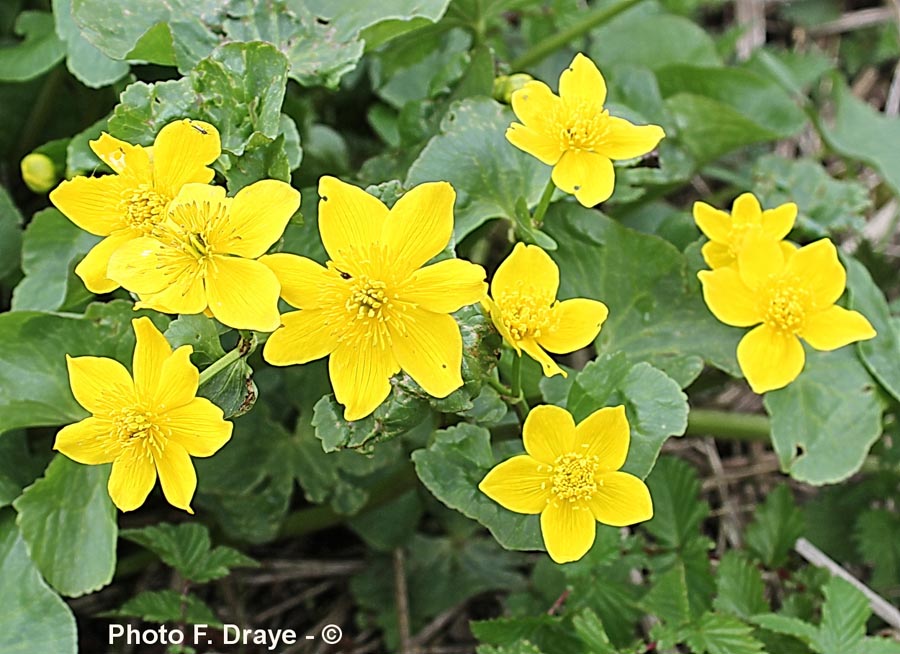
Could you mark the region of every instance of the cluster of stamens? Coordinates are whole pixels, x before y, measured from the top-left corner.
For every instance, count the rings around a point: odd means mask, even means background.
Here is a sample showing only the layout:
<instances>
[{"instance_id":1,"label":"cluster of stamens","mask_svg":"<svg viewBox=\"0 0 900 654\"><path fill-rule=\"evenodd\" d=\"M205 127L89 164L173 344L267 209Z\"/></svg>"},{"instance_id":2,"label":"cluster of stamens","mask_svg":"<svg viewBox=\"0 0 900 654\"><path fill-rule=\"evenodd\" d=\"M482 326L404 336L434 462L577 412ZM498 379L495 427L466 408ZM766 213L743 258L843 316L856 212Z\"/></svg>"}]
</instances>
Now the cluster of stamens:
<instances>
[{"instance_id":1,"label":"cluster of stamens","mask_svg":"<svg viewBox=\"0 0 900 654\"><path fill-rule=\"evenodd\" d=\"M598 487L596 476L600 461L596 455L587 455L573 452L559 456L554 462L551 469L551 495L547 501L559 500L571 502L591 500Z\"/></svg>"},{"instance_id":2,"label":"cluster of stamens","mask_svg":"<svg viewBox=\"0 0 900 654\"><path fill-rule=\"evenodd\" d=\"M164 220L169 199L159 194L149 184L141 184L135 188L131 188L124 191L121 196L120 205L122 211L131 226L142 230L148 234L157 225Z\"/></svg>"},{"instance_id":3,"label":"cluster of stamens","mask_svg":"<svg viewBox=\"0 0 900 654\"><path fill-rule=\"evenodd\" d=\"M764 322L768 325L784 332L795 334L802 330L809 300L809 292L798 285L796 279L778 279L773 282L766 299L764 313Z\"/></svg>"},{"instance_id":4,"label":"cluster of stamens","mask_svg":"<svg viewBox=\"0 0 900 654\"><path fill-rule=\"evenodd\" d=\"M365 274L353 280L349 297L346 302L346 309L359 320L368 318L383 321L388 320L387 309L390 304L390 298L386 289L388 285L383 281L371 279Z\"/></svg>"},{"instance_id":5,"label":"cluster of stamens","mask_svg":"<svg viewBox=\"0 0 900 654\"><path fill-rule=\"evenodd\" d=\"M536 293L528 289L523 289L521 287L496 299L498 304L503 322L513 340L518 341L528 338L538 339L556 327L552 309L555 298L549 295Z\"/></svg>"},{"instance_id":6,"label":"cluster of stamens","mask_svg":"<svg viewBox=\"0 0 900 654\"><path fill-rule=\"evenodd\" d=\"M551 122L554 127L554 131L560 142L560 146L563 151L594 151L602 142L608 129L608 111L598 111L596 105L583 101L575 102L565 102L555 109Z\"/></svg>"},{"instance_id":7,"label":"cluster of stamens","mask_svg":"<svg viewBox=\"0 0 900 654\"><path fill-rule=\"evenodd\" d=\"M113 423L113 428L116 439L123 446L139 446L159 451L163 445L161 437L162 433L158 425L158 417L152 412L136 407L130 407L117 410L110 415Z\"/></svg>"}]
</instances>

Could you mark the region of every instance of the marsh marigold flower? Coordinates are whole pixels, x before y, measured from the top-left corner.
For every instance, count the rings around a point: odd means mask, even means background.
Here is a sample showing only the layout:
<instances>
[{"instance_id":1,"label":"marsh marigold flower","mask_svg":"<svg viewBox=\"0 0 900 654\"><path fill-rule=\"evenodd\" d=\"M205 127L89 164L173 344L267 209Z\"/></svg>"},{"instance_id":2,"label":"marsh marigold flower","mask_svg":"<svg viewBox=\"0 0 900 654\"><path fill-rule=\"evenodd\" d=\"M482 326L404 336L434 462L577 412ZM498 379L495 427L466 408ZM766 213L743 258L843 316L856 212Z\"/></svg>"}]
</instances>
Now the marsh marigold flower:
<instances>
[{"instance_id":1,"label":"marsh marigold flower","mask_svg":"<svg viewBox=\"0 0 900 654\"><path fill-rule=\"evenodd\" d=\"M158 473L165 498L174 506L193 514L190 505L197 484L196 474L190 456L207 457L215 453L231 438L232 424L223 419L223 412L207 399L197 397L199 372L190 362L191 346L182 346L173 352L167 341L148 318L140 318L132 321L137 340L133 358L133 378L124 366L112 359L91 356L67 357L70 385L76 400L93 415L58 432L54 448L75 461L89 465L113 463L108 485L109 496L121 511L131 511L142 505L155 484Z\"/></svg>"},{"instance_id":2,"label":"marsh marigold flower","mask_svg":"<svg viewBox=\"0 0 900 654\"><path fill-rule=\"evenodd\" d=\"M578 560L592 547L596 533L596 521L618 527L649 520L654 512L648 487L638 477L619 471L625 462L630 442L630 431L623 405L597 410L576 426L570 412L556 406L544 405L533 408L523 424L523 438L526 454L514 457L494 467L479 484L479 490L508 510L526 514L539 514L544 543L551 558L559 564Z\"/></svg>"},{"instance_id":3,"label":"marsh marigold flower","mask_svg":"<svg viewBox=\"0 0 900 654\"><path fill-rule=\"evenodd\" d=\"M754 392L762 393L784 387L799 376L805 362L805 353L800 338L817 350L830 351L856 341L872 338L877 334L863 314L834 305L846 287L846 273L838 258L835 246L827 238L798 249L784 249L780 243L758 235L748 240L738 253L736 265L698 272L707 306L719 320L729 325L741 327L757 326L743 337L737 348L738 363Z\"/></svg>"},{"instance_id":4,"label":"marsh marigold flower","mask_svg":"<svg viewBox=\"0 0 900 654\"><path fill-rule=\"evenodd\" d=\"M731 215L703 202L695 202L693 206L693 216L698 227L710 239L702 248L702 254L707 264L713 269L737 264L737 255L748 238L761 237L776 241L780 241L785 238L794 226L798 210L797 205L793 203L785 203L775 208L763 211L757 198L752 193L744 193L734 200ZM781 246L789 250L794 247L787 242Z\"/></svg>"},{"instance_id":5,"label":"marsh marigold flower","mask_svg":"<svg viewBox=\"0 0 900 654\"><path fill-rule=\"evenodd\" d=\"M614 190L614 171L612 160L630 159L651 152L665 135L661 127L654 125L637 126L624 119L612 116L603 108L607 91L604 78L591 60L579 53L559 78L559 96L555 95L545 83L537 81L529 82L511 96L512 109L521 123L512 123L505 134L509 142L553 168L552 179L555 185L566 193L573 194L582 205L591 207L609 198Z\"/></svg>"},{"instance_id":6,"label":"marsh marigold flower","mask_svg":"<svg viewBox=\"0 0 900 654\"><path fill-rule=\"evenodd\" d=\"M227 198L222 187L199 184L186 184L169 205L169 219L150 235L135 239L120 247L110 259L109 276L124 287L141 297L135 308L145 307L168 313L194 314L209 310L216 319L232 328L272 331L281 324L277 307L280 285L274 273L257 260L280 238L289 220L300 205L300 194L288 184L274 180L262 180L242 189L232 198Z\"/></svg>"},{"instance_id":7,"label":"marsh marigold flower","mask_svg":"<svg viewBox=\"0 0 900 654\"><path fill-rule=\"evenodd\" d=\"M165 217L168 204L186 183L208 183L213 179L214 171L207 167L221 154L220 137L216 128L205 122L186 119L169 123L159 132L152 148L127 143L103 133L99 139L90 142L91 148L116 174L99 177L76 177L59 185L50 195L50 199L57 208L81 229L105 238L92 249L74 270L93 293L108 293L119 286L106 275L109 258L122 245L131 240L150 233Z\"/></svg>"},{"instance_id":8,"label":"marsh marigold flower","mask_svg":"<svg viewBox=\"0 0 900 654\"><path fill-rule=\"evenodd\" d=\"M318 224L322 241L330 259L324 267L305 257L282 253L266 256L261 260L275 271L282 285L282 298L300 310L282 315L282 325L265 343L264 358L273 365L300 364L330 355L329 372L337 401L345 406L344 418L355 421L372 413L390 393L390 376L403 369L431 396L444 397L461 386L462 341L459 327L450 313L481 300L486 291L482 267L454 258L422 267L445 248L452 235L455 192L447 182L423 183L404 194L390 210L379 200L360 189L331 177L322 177L319 184Z\"/></svg>"},{"instance_id":9,"label":"marsh marigold flower","mask_svg":"<svg viewBox=\"0 0 900 654\"><path fill-rule=\"evenodd\" d=\"M491 282L491 297L485 299L483 303L500 334L516 351L520 357L523 351L541 364L546 375L566 374L546 352L569 353L587 346L596 338L609 311L602 302L581 298L571 299L560 302L556 299L559 283L559 269L547 253L537 246L518 243L512 252L499 266Z\"/></svg>"}]
</instances>

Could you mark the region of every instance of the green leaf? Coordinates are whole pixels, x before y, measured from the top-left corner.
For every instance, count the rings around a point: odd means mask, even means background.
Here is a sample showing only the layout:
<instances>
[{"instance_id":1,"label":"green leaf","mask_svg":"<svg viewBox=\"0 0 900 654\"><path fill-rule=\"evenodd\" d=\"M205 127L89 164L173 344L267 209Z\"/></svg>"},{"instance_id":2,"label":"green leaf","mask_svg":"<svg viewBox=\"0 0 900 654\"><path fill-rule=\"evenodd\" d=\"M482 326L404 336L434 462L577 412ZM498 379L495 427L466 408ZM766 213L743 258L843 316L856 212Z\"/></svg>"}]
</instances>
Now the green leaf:
<instances>
[{"instance_id":1,"label":"green leaf","mask_svg":"<svg viewBox=\"0 0 900 654\"><path fill-rule=\"evenodd\" d=\"M549 168L533 157L512 146L505 138L505 130L515 118L510 109L488 98L468 98L452 105L441 122L440 133L433 137L410 168L405 185L408 189L423 182L444 180L452 184L457 193L455 236L457 242L486 221L493 218L514 219L517 199L524 193L529 206L536 205L549 176Z\"/></svg>"},{"instance_id":2,"label":"green leaf","mask_svg":"<svg viewBox=\"0 0 900 654\"><path fill-rule=\"evenodd\" d=\"M871 509L864 512L856 522L854 535L859 552L867 561L872 563L871 585L879 591L890 591L900 576L900 518L894 513L885 509Z\"/></svg>"},{"instance_id":3,"label":"green leaf","mask_svg":"<svg viewBox=\"0 0 900 654\"><path fill-rule=\"evenodd\" d=\"M128 73L130 68L127 63L113 60L101 52L84 37L72 17L72 0L52 0L53 13L55 20L56 32L65 44L67 55L67 66L72 75L88 87L97 88L114 83Z\"/></svg>"},{"instance_id":4,"label":"green leaf","mask_svg":"<svg viewBox=\"0 0 900 654\"><path fill-rule=\"evenodd\" d=\"M720 102L734 110L757 125L782 137L790 136L803 128L806 123L805 115L788 94L775 83L750 71L736 68L713 68L682 64L667 66L657 71L657 77L663 98L679 94L691 94Z\"/></svg>"},{"instance_id":5,"label":"green leaf","mask_svg":"<svg viewBox=\"0 0 900 654\"><path fill-rule=\"evenodd\" d=\"M858 342L856 346L867 369L896 400L900 401L900 336L900 330L896 327L884 294L873 281L867 269L858 261L849 257L844 257L847 271L847 284L849 295L849 307L862 313L870 322L877 332L876 338Z\"/></svg>"},{"instance_id":6,"label":"green leaf","mask_svg":"<svg viewBox=\"0 0 900 654\"><path fill-rule=\"evenodd\" d=\"M573 617L573 626L577 635L590 650L594 654L616 654L616 650L611 644L605 630L603 623L597 615L591 609L587 609Z\"/></svg>"},{"instance_id":7,"label":"green leaf","mask_svg":"<svg viewBox=\"0 0 900 654\"><path fill-rule=\"evenodd\" d=\"M248 412L253 408L258 396L258 391L253 378L253 370L243 357L230 364L199 386L197 395L208 399L222 409L226 419L238 417Z\"/></svg>"},{"instance_id":8,"label":"green leaf","mask_svg":"<svg viewBox=\"0 0 900 654\"><path fill-rule=\"evenodd\" d=\"M834 114L833 123L821 125L821 133L827 144L842 155L862 161L873 167L883 178L895 195L900 195L900 152L893 145L900 137L900 121L895 117L887 117L855 96L840 76L834 74L831 78L833 86L832 99L834 103Z\"/></svg>"},{"instance_id":9,"label":"green leaf","mask_svg":"<svg viewBox=\"0 0 900 654\"><path fill-rule=\"evenodd\" d=\"M569 393L566 407L578 423L602 407L624 404L631 432L631 440L627 459L623 469L644 479L652 468L663 444L668 437L683 434L687 425L688 408L686 395L681 392L678 384L661 371L646 363L630 365L625 354L620 352L612 355L604 354L590 362L577 375Z\"/></svg>"},{"instance_id":10,"label":"green leaf","mask_svg":"<svg viewBox=\"0 0 900 654\"><path fill-rule=\"evenodd\" d=\"M69 386L65 355L111 356L121 361L128 361L135 343L129 319L138 315L112 315L109 308L118 308L118 303L105 305L106 313L89 310L84 319L32 312L16 312L0 314L0 433L17 427L58 425L71 423L86 417L86 412L73 398ZM123 302L129 313L132 304Z\"/></svg>"},{"instance_id":11,"label":"green leaf","mask_svg":"<svg viewBox=\"0 0 900 654\"><path fill-rule=\"evenodd\" d=\"M637 8L623 13L592 32L589 54L602 71L606 68L624 64L636 65L654 70L673 64L691 64L701 66L715 66L721 63L712 39L701 27L689 20L681 17L663 14L653 14L643 8ZM666 35L664 39L658 37L662 34Z\"/></svg>"},{"instance_id":12,"label":"green leaf","mask_svg":"<svg viewBox=\"0 0 900 654\"><path fill-rule=\"evenodd\" d=\"M720 562L716 575L716 595L712 605L718 610L744 619L768 611L769 607L765 599L765 588L760 571L747 558L742 552L732 550L725 553Z\"/></svg>"},{"instance_id":13,"label":"green leaf","mask_svg":"<svg viewBox=\"0 0 900 654\"><path fill-rule=\"evenodd\" d=\"M804 530L802 513L795 505L790 489L787 485L781 484L768 494L763 505L756 509L753 522L747 527L745 536L747 546L769 569L783 566L797 539L802 535Z\"/></svg>"},{"instance_id":14,"label":"green leaf","mask_svg":"<svg viewBox=\"0 0 900 654\"><path fill-rule=\"evenodd\" d=\"M772 208L788 202L796 202L799 212L795 229L812 238L818 238L846 230L860 231L864 226L866 213L871 205L868 189L855 179L837 180L831 177L822 165L809 159L792 160L775 155L768 155L758 158L753 168L754 192L764 207Z\"/></svg>"},{"instance_id":15,"label":"green leaf","mask_svg":"<svg viewBox=\"0 0 900 654\"><path fill-rule=\"evenodd\" d=\"M355 0L306 0L306 7L317 16L330 22L338 37L344 39L353 38L369 27L368 33L380 37L376 44L367 39L369 49L420 25L436 22L444 15L450 0L388 0L377 4L356 2Z\"/></svg>"},{"instance_id":16,"label":"green leaf","mask_svg":"<svg viewBox=\"0 0 900 654\"><path fill-rule=\"evenodd\" d=\"M32 654L36 651L64 654L77 654L77 639L75 618L65 602L47 586L29 556L27 547L16 525L13 511L3 510L0 514L0 594L3 598L4 611L0 611L0 650L7 654Z\"/></svg>"},{"instance_id":17,"label":"green leaf","mask_svg":"<svg viewBox=\"0 0 900 654\"><path fill-rule=\"evenodd\" d=\"M182 523L177 525L163 523L141 528L122 530L121 537L141 545L157 554L164 562L177 570L182 577L196 583L205 583L228 575L232 567L256 567L258 563L235 549L224 546L218 546L212 549L208 529L203 525L195 523Z\"/></svg>"},{"instance_id":18,"label":"green leaf","mask_svg":"<svg viewBox=\"0 0 900 654\"><path fill-rule=\"evenodd\" d=\"M40 76L54 67L65 55L65 46L55 33L53 16L50 12L24 11L17 16L14 33L23 37L23 41L15 45L0 47L0 82L21 82Z\"/></svg>"},{"instance_id":19,"label":"green leaf","mask_svg":"<svg viewBox=\"0 0 900 654\"><path fill-rule=\"evenodd\" d=\"M496 647L488 645L482 645L476 648L477 654L544 654L539 648L527 641L520 641L516 643L508 646L502 646Z\"/></svg>"},{"instance_id":20,"label":"green leaf","mask_svg":"<svg viewBox=\"0 0 900 654\"><path fill-rule=\"evenodd\" d=\"M547 615L538 615L533 617L505 618L469 622L472 633L482 642L513 648L519 643L533 644L537 651L544 651L556 654L581 654L585 652L583 641L574 634L572 628L563 623L563 618ZM532 651L526 648L525 652Z\"/></svg>"},{"instance_id":21,"label":"green leaf","mask_svg":"<svg viewBox=\"0 0 900 654\"><path fill-rule=\"evenodd\" d=\"M805 368L799 377L784 389L765 394L764 404L771 418L772 440L781 465L793 478L813 484L835 483L847 478L861 467L869 449L881 433L881 406L874 381L850 347L831 352L808 351Z\"/></svg>"},{"instance_id":22,"label":"green leaf","mask_svg":"<svg viewBox=\"0 0 900 654\"><path fill-rule=\"evenodd\" d=\"M664 457L658 461L653 473L647 479L654 505L654 517L644 525L647 531L663 544L671 548L680 548L697 539L699 526L709 511L708 504L699 500L700 486L696 471L685 461L670 457Z\"/></svg>"},{"instance_id":23,"label":"green leaf","mask_svg":"<svg viewBox=\"0 0 900 654\"><path fill-rule=\"evenodd\" d=\"M686 642L696 654L758 654L762 652L763 646L752 634L754 630L736 618L732 616L709 612L703 615L695 626L688 631L685 638Z\"/></svg>"},{"instance_id":24,"label":"green leaf","mask_svg":"<svg viewBox=\"0 0 900 654\"><path fill-rule=\"evenodd\" d=\"M819 628L819 633L814 645L823 654L863 653L861 646L866 634L866 622L871 614L868 599L861 592L846 581L834 576L824 588L825 601L822 612L822 621Z\"/></svg>"},{"instance_id":25,"label":"green leaf","mask_svg":"<svg viewBox=\"0 0 900 654\"><path fill-rule=\"evenodd\" d=\"M12 307L13 311L32 310L53 311L87 299L92 296L73 272L75 266L101 239L80 229L54 208L48 208L36 213L24 232L22 244L22 266L25 276L13 292Z\"/></svg>"},{"instance_id":26,"label":"green leaf","mask_svg":"<svg viewBox=\"0 0 900 654\"><path fill-rule=\"evenodd\" d=\"M214 627L221 627L221 623L207 604L193 594L182 594L169 589L157 591L143 591L123 604L119 609L100 614L104 617L136 617L146 622L163 623L167 622L206 625Z\"/></svg>"},{"instance_id":27,"label":"green leaf","mask_svg":"<svg viewBox=\"0 0 900 654\"><path fill-rule=\"evenodd\" d=\"M609 307L609 315L596 342L599 352L624 352L632 362L645 361L669 374L684 388L698 375L704 360L735 375L739 374L735 358L736 345L741 332L718 322L707 309L700 295L699 283L685 256L664 239L625 228L598 212L560 203L551 207L545 222L546 230L560 246L553 255L560 268L560 297L586 297L602 301Z\"/></svg>"},{"instance_id":28,"label":"green leaf","mask_svg":"<svg viewBox=\"0 0 900 654\"><path fill-rule=\"evenodd\" d=\"M0 440L0 508L10 505L20 495L22 490L44 472L49 458L54 455L47 452L32 453L26 430L17 430L4 434Z\"/></svg>"},{"instance_id":29,"label":"green leaf","mask_svg":"<svg viewBox=\"0 0 900 654\"><path fill-rule=\"evenodd\" d=\"M194 364L204 368L227 354L221 344L219 334L214 320L202 313L191 315L181 315L170 323L164 334L170 346L174 349L184 345L191 345L193 349L191 359Z\"/></svg>"},{"instance_id":30,"label":"green leaf","mask_svg":"<svg viewBox=\"0 0 900 654\"><path fill-rule=\"evenodd\" d=\"M774 632L794 637L810 645L817 639L818 630L815 626L794 617L784 615L768 613L754 616L750 619L757 625Z\"/></svg>"},{"instance_id":31,"label":"green leaf","mask_svg":"<svg viewBox=\"0 0 900 654\"><path fill-rule=\"evenodd\" d=\"M522 550L543 550L537 517L517 514L503 508L480 491L477 486L492 467L497 463L491 450L490 435L486 429L469 424L461 424L436 433L428 448L415 451L412 456L419 478L432 494L446 505L483 524L504 548Z\"/></svg>"},{"instance_id":32,"label":"green leaf","mask_svg":"<svg viewBox=\"0 0 900 654\"><path fill-rule=\"evenodd\" d=\"M61 455L57 455L47 468L45 476L26 489L13 505L19 515L17 521L35 564L49 584L63 595L75 597L100 589L111 581L115 569L117 529L116 512L107 492L108 466L88 466L76 463Z\"/></svg>"},{"instance_id":33,"label":"green leaf","mask_svg":"<svg viewBox=\"0 0 900 654\"><path fill-rule=\"evenodd\" d=\"M10 197L6 189L0 186L0 282L19 268L22 237L22 216Z\"/></svg>"}]
</instances>

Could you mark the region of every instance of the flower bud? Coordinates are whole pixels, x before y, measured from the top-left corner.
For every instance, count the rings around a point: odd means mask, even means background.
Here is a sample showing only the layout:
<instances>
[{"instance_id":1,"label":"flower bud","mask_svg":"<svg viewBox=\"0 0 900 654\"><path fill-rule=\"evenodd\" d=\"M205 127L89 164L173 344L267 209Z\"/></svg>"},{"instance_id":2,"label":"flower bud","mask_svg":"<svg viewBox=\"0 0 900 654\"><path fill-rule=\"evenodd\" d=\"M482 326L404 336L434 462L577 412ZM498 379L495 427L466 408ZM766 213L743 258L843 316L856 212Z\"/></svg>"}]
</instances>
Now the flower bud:
<instances>
[{"instance_id":1,"label":"flower bud","mask_svg":"<svg viewBox=\"0 0 900 654\"><path fill-rule=\"evenodd\" d=\"M500 76L494 79L492 95L495 100L508 104L510 103L512 94L534 78L526 73L516 73L516 74L505 76Z\"/></svg>"},{"instance_id":2,"label":"flower bud","mask_svg":"<svg viewBox=\"0 0 900 654\"><path fill-rule=\"evenodd\" d=\"M56 186L59 179L53 162L48 156L38 153L31 153L23 158L20 165L22 177L25 183L32 192L37 193L46 193Z\"/></svg>"}]
</instances>

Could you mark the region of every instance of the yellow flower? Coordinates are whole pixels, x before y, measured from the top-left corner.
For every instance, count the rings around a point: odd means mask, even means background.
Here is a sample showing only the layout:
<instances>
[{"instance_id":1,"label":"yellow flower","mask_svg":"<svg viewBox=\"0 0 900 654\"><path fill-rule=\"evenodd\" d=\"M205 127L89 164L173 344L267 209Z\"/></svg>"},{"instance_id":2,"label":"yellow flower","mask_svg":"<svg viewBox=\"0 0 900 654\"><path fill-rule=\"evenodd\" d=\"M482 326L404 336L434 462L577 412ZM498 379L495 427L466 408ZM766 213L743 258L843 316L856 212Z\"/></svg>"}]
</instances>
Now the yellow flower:
<instances>
[{"instance_id":1,"label":"yellow flower","mask_svg":"<svg viewBox=\"0 0 900 654\"><path fill-rule=\"evenodd\" d=\"M614 168L611 160L630 159L651 152L665 135L661 127L654 125L637 126L624 119L612 116L603 107L606 97L606 84L595 64L580 52L559 78L559 96L555 95L545 83L530 81L512 95L512 109L521 123L512 123L506 133L507 139L515 146L553 167L552 180L559 189L574 195L583 206L591 207L609 198L614 190Z\"/></svg>"},{"instance_id":2,"label":"yellow flower","mask_svg":"<svg viewBox=\"0 0 900 654\"><path fill-rule=\"evenodd\" d=\"M231 438L232 424L224 420L222 411L207 399L195 397L198 387L199 371L190 363L191 346L183 346L174 351L147 317L132 321L137 340L133 360L133 379L124 366L112 359L97 357L67 357L70 385L76 400L93 415L58 432L54 448L75 461L89 465L113 463L108 485L109 496L121 511L131 511L142 505L155 484L157 472L166 498L173 506L191 513L190 503L197 485L196 475L190 456L207 457L215 453Z\"/></svg>"},{"instance_id":3,"label":"yellow flower","mask_svg":"<svg viewBox=\"0 0 900 654\"><path fill-rule=\"evenodd\" d=\"M856 341L873 338L877 333L862 314L834 305L846 287L846 273L830 240L823 239L799 249L785 249L777 242L761 235L746 241L738 254L738 265L698 272L707 306L719 320L729 325L743 327L759 325L744 336L737 348L738 363L754 392L762 393L784 387L799 375L805 363L805 354L800 337L815 349L829 351Z\"/></svg>"},{"instance_id":4,"label":"yellow flower","mask_svg":"<svg viewBox=\"0 0 900 654\"><path fill-rule=\"evenodd\" d=\"M737 264L737 256L748 237L760 236L777 241L784 239L793 227L797 216L798 206L793 203L786 203L775 208L763 211L756 197L750 193L744 193L734 200L731 215L703 202L694 202L693 213L696 224L710 240L702 248L702 254L707 264L713 269ZM793 249L792 245L784 243L782 248Z\"/></svg>"},{"instance_id":5,"label":"yellow flower","mask_svg":"<svg viewBox=\"0 0 900 654\"><path fill-rule=\"evenodd\" d=\"M116 174L95 178L79 176L60 184L49 196L53 204L80 228L106 238L94 247L74 270L93 293L108 293L119 286L107 276L107 265L112 254L124 243L150 233L166 217L166 207L185 183L210 183L215 172L206 166L216 160L221 153L220 138L216 128L204 122L185 119L167 124L159 133L152 148L132 145L103 133L99 139L90 142L91 148Z\"/></svg>"},{"instance_id":6,"label":"yellow flower","mask_svg":"<svg viewBox=\"0 0 900 654\"><path fill-rule=\"evenodd\" d=\"M537 246L518 243L512 252L499 266L491 282L491 296L482 301L498 331L520 356L523 351L542 364L545 375L567 374L550 357L545 351L561 354L573 352L593 342L608 314L608 308L602 303L594 300L579 298L559 302L556 298L559 285L559 269L547 253Z\"/></svg>"},{"instance_id":7,"label":"yellow flower","mask_svg":"<svg viewBox=\"0 0 900 654\"><path fill-rule=\"evenodd\" d=\"M233 328L272 331L280 325L277 307L280 285L274 273L257 260L282 234L289 220L300 204L300 194L288 184L274 180L263 180L241 189L234 198L226 198L224 188L200 184L186 184L169 205L169 220L157 228L152 235L134 239L119 247L110 260L108 275L125 288L138 294L141 299L135 308L149 308L168 313L196 314L207 310L222 323Z\"/></svg>"},{"instance_id":8,"label":"yellow flower","mask_svg":"<svg viewBox=\"0 0 900 654\"><path fill-rule=\"evenodd\" d=\"M486 292L482 267L456 258L421 267L444 249L452 237L455 191L446 181L419 185L402 196L391 209L365 191L331 177L320 178L318 224L323 243L330 259L325 267L305 257L278 253L261 259L279 276L284 300L302 310L282 315L282 326L265 343L264 358L275 366L303 363L330 355L329 372L337 401L345 406L345 419L356 420L371 414L390 393L390 377L402 368L430 395L443 398L463 384L461 376L462 342L459 327L450 313L480 300Z\"/></svg>"},{"instance_id":9,"label":"yellow flower","mask_svg":"<svg viewBox=\"0 0 900 654\"><path fill-rule=\"evenodd\" d=\"M480 490L509 511L527 514L539 514L544 544L551 558L558 563L576 561L589 551L595 539L596 521L618 527L648 520L654 515L650 491L642 480L630 474L619 471L626 459L630 441L629 427L623 406L603 408L593 413L576 426L570 412L556 406L544 405L536 407L528 414L523 427L523 441L527 454L514 457L494 467L479 484Z\"/></svg>"}]
</instances>

